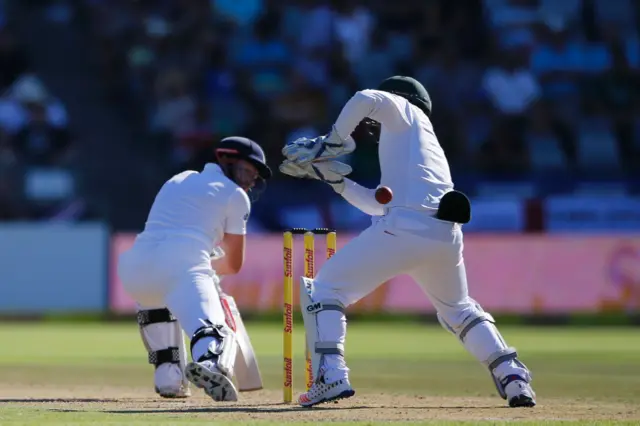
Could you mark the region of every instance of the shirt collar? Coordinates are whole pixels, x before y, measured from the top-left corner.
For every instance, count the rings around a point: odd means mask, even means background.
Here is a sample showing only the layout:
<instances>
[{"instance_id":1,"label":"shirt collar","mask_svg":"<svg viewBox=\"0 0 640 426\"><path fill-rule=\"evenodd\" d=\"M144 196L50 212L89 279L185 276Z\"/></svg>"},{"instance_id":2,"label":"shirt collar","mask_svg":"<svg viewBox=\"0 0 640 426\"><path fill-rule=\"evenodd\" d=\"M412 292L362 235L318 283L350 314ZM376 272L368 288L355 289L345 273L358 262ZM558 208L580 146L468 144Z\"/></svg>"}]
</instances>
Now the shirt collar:
<instances>
[{"instance_id":1,"label":"shirt collar","mask_svg":"<svg viewBox=\"0 0 640 426\"><path fill-rule=\"evenodd\" d=\"M208 163L204 166L203 170L204 172L211 173L223 173L221 168L218 164L214 163Z\"/></svg>"}]
</instances>

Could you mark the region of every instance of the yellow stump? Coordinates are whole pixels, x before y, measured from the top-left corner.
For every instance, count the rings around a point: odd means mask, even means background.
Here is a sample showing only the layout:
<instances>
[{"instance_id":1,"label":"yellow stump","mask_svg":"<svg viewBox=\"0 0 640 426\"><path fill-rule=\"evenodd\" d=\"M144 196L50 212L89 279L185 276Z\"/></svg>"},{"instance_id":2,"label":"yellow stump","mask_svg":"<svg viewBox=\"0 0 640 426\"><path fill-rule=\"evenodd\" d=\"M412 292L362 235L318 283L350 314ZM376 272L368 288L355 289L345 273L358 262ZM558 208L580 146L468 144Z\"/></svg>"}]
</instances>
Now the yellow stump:
<instances>
[{"instance_id":1,"label":"yellow stump","mask_svg":"<svg viewBox=\"0 0 640 426\"><path fill-rule=\"evenodd\" d=\"M304 235L304 276L308 278L314 278L315 274L315 259L314 236L314 232L306 232ZM313 369L308 341L305 334L305 362L306 360L305 370L306 387L308 391L313 384Z\"/></svg>"},{"instance_id":2,"label":"yellow stump","mask_svg":"<svg viewBox=\"0 0 640 426\"><path fill-rule=\"evenodd\" d=\"M335 253L337 248L337 239L336 232L330 232L327 234L326 241L326 251L327 259L331 258Z\"/></svg>"},{"instance_id":3,"label":"yellow stump","mask_svg":"<svg viewBox=\"0 0 640 426\"><path fill-rule=\"evenodd\" d=\"M293 396L293 341L292 337L293 329L293 234L285 231L283 244L284 274L284 282L283 329L283 363L284 375L283 379L284 403L291 403Z\"/></svg>"}]
</instances>

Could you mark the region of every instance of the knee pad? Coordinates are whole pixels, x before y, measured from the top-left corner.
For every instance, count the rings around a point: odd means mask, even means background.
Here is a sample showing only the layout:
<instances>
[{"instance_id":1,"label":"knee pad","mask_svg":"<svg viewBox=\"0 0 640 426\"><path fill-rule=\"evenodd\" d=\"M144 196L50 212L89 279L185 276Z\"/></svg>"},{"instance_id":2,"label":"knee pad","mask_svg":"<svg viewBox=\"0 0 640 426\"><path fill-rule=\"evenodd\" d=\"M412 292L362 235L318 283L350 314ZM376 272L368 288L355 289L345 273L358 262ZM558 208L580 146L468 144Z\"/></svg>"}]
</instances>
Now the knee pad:
<instances>
[{"instance_id":1,"label":"knee pad","mask_svg":"<svg viewBox=\"0 0 640 426\"><path fill-rule=\"evenodd\" d=\"M483 310L479 304L475 303L473 311L468 314L459 324L450 324L444 319L440 313L437 314L438 321L445 329L455 335L464 343L464 340L469 331L474 327L483 322L488 322L495 325L495 319L488 313Z\"/></svg>"},{"instance_id":2,"label":"knee pad","mask_svg":"<svg viewBox=\"0 0 640 426\"><path fill-rule=\"evenodd\" d=\"M137 322L140 328L141 336L146 348L148 352L148 362L156 367L166 363L170 363L179 365L183 368L186 363L186 348L182 331L179 326L176 319L166 307L161 309L143 310L138 311L137 316Z\"/></svg>"},{"instance_id":3,"label":"knee pad","mask_svg":"<svg viewBox=\"0 0 640 426\"><path fill-rule=\"evenodd\" d=\"M204 320L204 325L195 331L191 339L190 349L193 351L194 346L200 339L208 337L215 340L209 345L208 350L205 354L195 361L215 360L217 366L220 371L229 377L233 377L233 372L237 351L237 342L235 333L232 329L225 325L214 325L208 320Z\"/></svg>"},{"instance_id":4,"label":"knee pad","mask_svg":"<svg viewBox=\"0 0 640 426\"><path fill-rule=\"evenodd\" d=\"M344 356L344 345L336 341L321 341L318 333L317 314L322 311L327 310L337 311L344 314L344 307L340 301L336 300L330 300L314 301L314 283L313 279L302 277L300 283L300 301L302 312L303 320L306 332L306 341L307 347L311 356L314 380L318 377L318 372L322 364L322 357L329 354Z\"/></svg>"}]
</instances>

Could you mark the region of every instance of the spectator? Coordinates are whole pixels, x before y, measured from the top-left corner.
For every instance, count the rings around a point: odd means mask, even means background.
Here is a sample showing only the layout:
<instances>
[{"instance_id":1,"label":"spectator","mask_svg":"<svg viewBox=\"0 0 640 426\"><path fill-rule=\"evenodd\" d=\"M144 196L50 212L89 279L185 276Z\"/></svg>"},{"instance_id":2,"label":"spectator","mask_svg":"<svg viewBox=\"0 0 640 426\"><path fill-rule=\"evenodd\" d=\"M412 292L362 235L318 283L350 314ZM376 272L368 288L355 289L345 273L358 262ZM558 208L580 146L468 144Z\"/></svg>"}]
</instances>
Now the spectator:
<instances>
[{"instance_id":1,"label":"spectator","mask_svg":"<svg viewBox=\"0 0 640 426\"><path fill-rule=\"evenodd\" d=\"M467 108L469 103L476 101L480 92L480 85L482 76L480 67L476 66L471 62L465 61L460 57L451 43L445 43L436 50L434 55L431 59L427 59L425 64L421 71L424 72L422 80L428 89L438 109L443 109L451 112L462 118ZM433 63L427 71L429 62Z\"/></svg>"},{"instance_id":2,"label":"spectator","mask_svg":"<svg viewBox=\"0 0 640 426\"><path fill-rule=\"evenodd\" d=\"M182 164L178 164L178 168L183 168L185 164L193 161L204 151L210 152L212 146L215 142L215 136L211 127L211 121L209 108L206 103L201 102L196 106L193 121L185 126L178 136L177 145L175 149L177 157Z\"/></svg>"},{"instance_id":3,"label":"spectator","mask_svg":"<svg viewBox=\"0 0 640 426\"><path fill-rule=\"evenodd\" d=\"M13 150L19 162L33 166L65 166L69 164L71 153L71 138L67 129L54 126L47 120L46 109L46 105L42 103L32 102L27 105L28 117L26 121L12 139Z\"/></svg>"},{"instance_id":4,"label":"spectator","mask_svg":"<svg viewBox=\"0 0 640 426\"><path fill-rule=\"evenodd\" d=\"M579 24L582 4L582 0L539 0L539 13L542 20L546 22L550 20L553 20L566 23L567 26L574 26L575 24Z\"/></svg>"},{"instance_id":5,"label":"spectator","mask_svg":"<svg viewBox=\"0 0 640 426\"><path fill-rule=\"evenodd\" d=\"M211 6L214 12L223 18L229 20L242 27L250 27L259 17L264 8L264 0L244 0L240 1L236 0L210 0Z\"/></svg>"},{"instance_id":6,"label":"spectator","mask_svg":"<svg viewBox=\"0 0 640 426\"><path fill-rule=\"evenodd\" d=\"M321 87L326 88L330 87L332 83L329 78L329 70L330 64L328 59L328 54L322 48L313 48L297 56L293 65L297 73L304 74L309 81L309 83L317 87Z\"/></svg>"},{"instance_id":7,"label":"spectator","mask_svg":"<svg viewBox=\"0 0 640 426\"><path fill-rule=\"evenodd\" d=\"M302 53L310 50L319 49L326 52L333 43L332 28L332 12L326 0L303 0L294 4L286 6L283 19L283 31L289 43Z\"/></svg>"},{"instance_id":8,"label":"spectator","mask_svg":"<svg viewBox=\"0 0 640 426\"><path fill-rule=\"evenodd\" d=\"M396 65L392 48L388 34L380 28L376 28L372 33L370 44L370 50L351 66L361 88L368 88L376 87L380 82L394 73Z\"/></svg>"},{"instance_id":9,"label":"spectator","mask_svg":"<svg viewBox=\"0 0 640 426\"><path fill-rule=\"evenodd\" d=\"M54 127L63 128L67 126L67 113L65 108L60 101L50 95L44 85L35 75L29 74L22 76L14 83L6 94L0 101L0 127L10 133L15 133L24 127L24 125L28 122L30 114L30 106L34 104L38 104L43 106L45 110L46 121Z\"/></svg>"},{"instance_id":10,"label":"spectator","mask_svg":"<svg viewBox=\"0 0 640 426\"><path fill-rule=\"evenodd\" d=\"M581 68L581 44L578 40L570 38L570 34L562 22L549 26L541 26L540 37L541 41L532 51L530 61L531 69L541 86L543 97L553 102L556 113L561 114L568 119L574 120L579 111L580 85L582 79Z\"/></svg>"},{"instance_id":11,"label":"spectator","mask_svg":"<svg viewBox=\"0 0 640 426\"><path fill-rule=\"evenodd\" d=\"M486 94L494 107L501 113L507 115L523 115L540 96L540 88L536 79L528 69L522 59L520 52L512 51L501 53L499 59L496 64L488 69L483 76L482 86Z\"/></svg>"},{"instance_id":12,"label":"spectator","mask_svg":"<svg viewBox=\"0 0 640 426\"><path fill-rule=\"evenodd\" d=\"M619 152L618 141L616 140L614 124L610 116L608 116L606 108L602 102L592 99L585 99L582 104L582 116L578 124L577 148L578 166L585 170L604 169L617 169L621 163Z\"/></svg>"},{"instance_id":13,"label":"spectator","mask_svg":"<svg viewBox=\"0 0 640 426\"><path fill-rule=\"evenodd\" d=\"M607 27L614 26L627 36L632 35L637 31L636 27L637 23L636 18L636 12L632 0L617 0L613 1L605 0L593 0L594 13L598 30L602 31Z\"/></svg>"},{"instance_id":14,"label":"spectator","mask_svg":"<svg viewBox=\"0 0 640 426\"><path fill-rule=\"evenodd\" d=\"M554 128L552 118L546 105L538 104L533 108L529 118L529 125L524 139L525 143L526 153L530 167L534 169L542 170L549 169L561 169L566 168L569 163L567 154L564 151L562 142Z\"/></svg>"},{"instance_id":15,"label":"spectator","mask_svg":"<svg viewBox=\"0 0 640 426\"><path fill-rule=\"evenodd\" d=\"M344 55L353 66L369 51L370 36L375 24L373 15L370 10L357 0L333 0L334 14L334 26L335 36L340 42L342 46Z\"/></svg>"},{"instance_id":16,"label":"spectator","mask_svg":"<svg viewBox=\"0 0 640 426\"><path fill-rule=\"evenodd\" d=\"M294 72L286 78L290 83L288 90L276 99L271 105L271 118L279 123L292 134L298 133L302 128L306 128L311 123L317 123L321 128L326 122L326 98L322 90L314 87L310 84L304 75Z\"/></svg>"},{"instance_id":17,"label":"spectator","mask_svg":"<svg viewBox=\"0 0 640 426\"><path fill-rule=\"evenodd\" d=\"M238 47L232 60L235 65L244 69L249 80L249 87L259 98L266 99L283 92L287 84L285 79L284 70L289 64L292 57L289 49L280 37L278 31L279 17L266 15L256 22L252 32L247 39L243 40Z\"/></svg>"},{"instance_id":18,"label":"spectator","mask_svg":"<svg viewBox=\"0 0 640 426\"><path fill-rule=\"evenodd\" d=\"M196 103L194 98L188 87L187 77L180 69L173 69L160 74L156 82L156 110L152 118L151 128L155 131L168 131L174 138L179 138L183 132L189 131L193 125Z\"/></svg>"},{"instance_id":19,"label":"spectator","mask_svg":"<svg viewBox=\"0 0 640 426\"><path fill-rule=\"evenodd\" d=\"M509 49L524 45L527 46L532 45L535 41L534 25L541 21L541 15L537 6L537 0L485 0L489 16L489 20L494 30L499 42L499 46L503 49Z\"/></svg>"}]
</instances>

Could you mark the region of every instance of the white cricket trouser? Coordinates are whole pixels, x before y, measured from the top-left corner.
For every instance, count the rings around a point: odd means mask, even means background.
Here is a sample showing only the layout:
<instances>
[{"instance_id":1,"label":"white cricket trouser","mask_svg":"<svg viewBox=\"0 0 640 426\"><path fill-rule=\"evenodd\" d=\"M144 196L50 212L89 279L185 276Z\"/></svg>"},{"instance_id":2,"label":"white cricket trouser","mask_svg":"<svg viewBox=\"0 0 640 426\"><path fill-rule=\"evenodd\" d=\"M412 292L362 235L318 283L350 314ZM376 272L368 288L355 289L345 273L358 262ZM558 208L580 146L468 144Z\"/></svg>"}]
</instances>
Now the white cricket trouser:
<instances>
[{"instance_id":1,"label":"white cricket trouser","mask_svg":"<svg viewBox=\"0 0 640 426\"><path fill-rule=\"evenodd\" d=\"M429 218L418 223L391 216L377 219L373 225L351 240L323 265L315 279L314 300L334 299L339 301L345 306L351 305L370 293L384 282L400 274L409 274L422 288L438 312L449 325L455 326L463 321L475 302L469 298L467 286L466 273L462 255L463 239L460 225Z\"/></svg>"},{"instance_id":2,"label":"white cricket trouser","mask_svg":"<svg viewBox=\"0 0 640 426\"><path fill-rule=\"evenodd\" d=\"M139 305L142 310L162 308L167 307L178 321L180 325L189 338L203 325L205 319L214 324L225 324L225 316L214 281L218 279L211 267L209 254L200 248L197 242L187 237L166 236L158 233L158 235L138 237L133 247L119 257L118 273L125 290ZM197 359L207 351L211 338L201 338L192 350L193 359Z\"/></svg>"},{"instance_id":3,"label":"white cricket trouser","mask_svg":"<svg viewBox=\"0 0 640 426\"><path fill-rule=\"evenodd\" d=\"M477 316L483 312L475 300L469 297L463 255L463 237L460 225L442 221L428 216L411 212L397 211L375 220L372 226L350 241L322 266L314 280L313 301L337 300L346 307L358 301L386 281L400 274L409 274L422 288L442 319L450 328L459 330L467 319ZM505 348L505 343L496 328L486 323L481 323L469 331L463 344L478 361L485 363L492 355ZM324 342L336 342L344 345L346 336L346 318L342 312L331 310L317 312L317 339ZM325 378L331 382L346 376L348 370L344 358L334 355L324 356L324 362L328 369ZM499 377L519 371L517 365L510 361L496 370Z\"/></svg>"}]
</instances>

